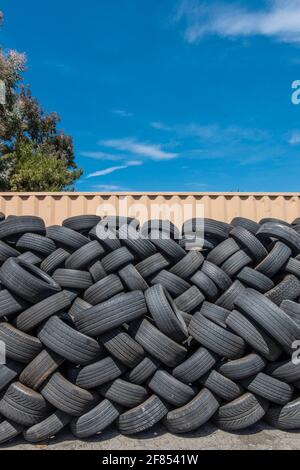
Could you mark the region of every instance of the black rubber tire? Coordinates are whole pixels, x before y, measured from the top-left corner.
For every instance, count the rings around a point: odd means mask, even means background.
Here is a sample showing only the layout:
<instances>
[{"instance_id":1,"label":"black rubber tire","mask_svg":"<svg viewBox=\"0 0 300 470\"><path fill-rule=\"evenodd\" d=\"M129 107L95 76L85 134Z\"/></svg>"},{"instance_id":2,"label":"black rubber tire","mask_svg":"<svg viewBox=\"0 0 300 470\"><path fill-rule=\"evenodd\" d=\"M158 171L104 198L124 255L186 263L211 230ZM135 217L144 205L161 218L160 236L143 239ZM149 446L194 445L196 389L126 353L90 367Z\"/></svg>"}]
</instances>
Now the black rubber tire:
<instances>
[{"instance_id":1,"label":"black rubber tire","mask_svg":"<svg viewBox=\"0 0 300 470\"><path fill-rule=\"evenodd\" d=\"M165 401L176 407L179 407L184 405L191 400L192 400L195 395L195 391L193 388L182 382L167 372L159 368L148 382L148 386L152 391L154 393L160 397Z\"/></svg>"},{"instance_id":2,"label":"black rubber tire","mask_svg":"<svg viewBox=\"0 0 300 470\"><path fill-rule=\"evenodd\" d=\"M157 369L158 369L159 365L158 361L150 357L145 357L135 368L128 372L127 376L126 374L126 379L135 384L140 385L146 382L148 378L152 376Z\"/></svg>"},{"instance_id":3,"label":"black rubber tire","mask_svg":"<svg viewBox=\"0 0 300 470\"><path fill-rule=\"evenodd\" d=\"M34 253L30 251L26 251L18 256L17 259L21 261L25 261L25 262L38 267L41 263L43 259L43 257L42 257L36 253Z\"/></svg>"},{"instance_id":4,"label":"black rubber tire","mask_svg":"<svg viewBox=\"0 0 300 470\"><path fill-rule=\"evenodd\" d=\"M162 401L155 395L153 395L144 402L136 407L129 410L119 416L118 423L118 427L121 433L127 435L136 434L140 432L144 431L152 427L164 417L167 413L168 409Z\"/></svg>"},{"instance_id":5,"label":"black rubber tire","mask_svg":"<svg viewBox=\"0 0 300 470\"><path fill-rule=\"evenodd\" d=\"M157 249L159 251L168 258L174 262L177 262L186 256L186 252L178 243L171 239L166 239L160 238L161 232L157 231L151 231L150 235L150 239L153 244Z\"/></svg>"},{"instance_id":6,"label":"black rubber tire","mask_svg":"<svg viewBox=\"0 0 300 470\"><path fill-rule=\"evenodd\" d=\"M74 436L80 439L85 439L100 433L117 419L119 415L119 411L110 401L105 399L92 409L78 418L73 418L71 422L71 430Z\"/></svg>"},{"instance_id":7,"label":"black rubber tire","mask_svg":"<svg viewBox=\"0 0 300 470\"><path fill-rule=\"evenodd\" d=\"M271 338L253 322L251 321L237 310L233 310L227 318L226 323L230 328L233 331L245 340L247 344L251 346L254 350L258 352L262 355L269 361L276 361L281 354L283 352L276 342Z\"/></svg>"},{"instance_id":8,"label":"black rubber tire","mask_svg":"<svg viewBox=\"0 0 300 470\"><path fill-rule=\"evenodd\" d=\"M0 222L0 240L5 239L14 237L14 236L29 232L44 235L46 231L44 222L42 218L34 216L15 216L10 218L8 218Z\"/></svg>"},{"instance_id":9,"label":"black rubber tire","mask_svg":"<svg viewBox=\"0 0 300 470\"><path fill-rule=\"evenodd\" d=\"M170 220L166 219L150 219L143 223L143 224L141 228L140 227L140 231L143 237L147 238L151 232L152 231L159 231L173 239L175 238L176 239L180 238L180 232L179 230Z\"/></svg>"},{"instance_id":10,"label":"black rubber tire","mask_svg":"<svg viewBox=\"0 0 300 470\"><path fill-rule=\"evenodd\" d=\"M268 253L266 249L256 236L244 228L240 226L236 226L231 230L230 235L239 244L244 248L246 248L251 257L258 262L265 257ZM258 232L259 234L260 228Z\"/></svg>"},{"instance_id":11,"label":"black rubber tire","mask_svg":"<svg viewBox=\"0 0 300 470\"><path fill-rule=\"evenodd\" d=\"M174 368L172 372L173 376L182 382L188 384L192 384L198 380L205 374L214 367L217 361L218 356L205 348L201 347L183 362L175 368Z\"/></svg>"},{"instance_id":12,"label":"black rubber tire","mask_svg":"<svg viewBox=\"0 0 300 470\"><path fill-rule=\"evenodd\" d=\"M197 233L202 233L204 228L205 237L212 238L219 240L223 240L227 239L232 227L230 224L212 219L206 218L202 219L198 218L193 218L185 221L182 227L182 233L187 234L196 232Z\"/></svg>"},{"instance_id":13,"label":"black rubber tire","mask_svg":"<svg viewBox=\"0 0 300 470\"><path fill-rule=\"evenodd\" d=\"M157 254L151 256L151 257L147 258L135 265L135 267L140 274L143 278L148 278L152 276L163 269L167 268L170 264L168 260L160 253L155 253Z\"/></svg>"},{"instance_id":14,"label":"black rubber tire","mask_svg":"<svg viewBox=\"0 0 300 470\"><path fill-rule=\"evenodd\" d=\"M80 416L85 413L95 405L96 395L73 384L64 378L59 372L55 372L46 383L41 390L43 397L56 408L72 416Z\"/></svg>"},{"instance_id":15,"label":"black rubber tire","mask_svg":"<svg viewBox=\"0 0 300 470\"><path fill-rule=\"evenodd\" d=\"M4 420L0 422L0 444L2 444L11 440L23 432L23 427L20 425L12 421L6 420Z\"/></svg>"},{"instance_id":16,"label":"black rubber tire","mask_svg":"<svg viewBox=\"0 0 300 470\"><path fill-rule=\"evenodd\" d=\"M38 337L43 344L51 350L72 363L84 365L93 362L102 357L104 352L97 341L77 331L65 323L57 316L51 316L38 333Z\"/></svg>"},{"instance_id":17,"label":"black rubber tire","mask_svg":"<svg viewBox=\"0 0 300 470\"><path fill-rule=\"evenodd\" d=\"M134 261L134 257L125 246L120 248L119 248L110 253L103 257L101 262L102 262L103 267L107 273L112 273L117 271L123 267L128 264L130 264Z\"/></svg>"},{"instance_id":18,"label":"black rubber tire","mask_svg":"<svg viewBox=\"0 0 300 470\"><path fill-rule=\"evenodd\" d=\"M81 234L67 227L56 225L52 225L54 226L47 227L46 233L47 237L51 239L55 242L58 247L66 248L68 250L75 251L91 241L88 238Z\"/></svg>"},{"instance_id":19,"label":"black rubber tire","mask_svg":"<svg viewBox=\"0 0 300 470\"><path fill-rule=\"evenodd\" d=\"M147 312L147 308L144 296L141 291L135 291L124 294L121 294L105 302L92 307L81 312L74 319L74 323L79 331L90 336L97 336L115 328L125 323L130 322L146 314Z\"/></svg>"},{"instance_id":20,"label":"black rubber tire","mask_svg":"<svg viewBox=\"0 0 300 470\"><path fill-rule=\"evenodd\" d=\"M66 291L62 291L58 293L51 296L32 306L25 310L16 318L15 323L16 327L21 330L25 332L30 331L45 320L51 316L60 312L68 308L71 304L71 300Z\"/></svg>"},{"instance_id":21,"label":"black rubber tire","mask_svg":"<svg viewBox=\"0 0 300 470\"><path fill-rule=\"evenodd\" d=\"M55 372L58 368L65 360L51 351L44 349L24 368L19 377L19 381L28 387L34 390L39 390L39 389L51 374Z\"/></svg>"},{"instance_id":22,"label":"black rubber tire","mask_svg":"<svg viewBox=\"0 0 300 470\"><path fill-rule=\"evenodd\" d=\"M109 353L117 359L123 364L127 367L132 368L136 367L144 358L145 354L144 350L141 345L134 340L123 328L117 328L113 330L106 333L100 337L100 342Z\"/></svg>"},{"instance_id":23,"label":"black rubber tire","mask_svg":"<svg viewBox=\"0 0 300 470\"><path fill-rule=\"evenodd\" d=\"M89 288L93 283L90 273L86 271L67 269L60 268L55 270L52 277L57 283L57 284L63 288L68 288L72 289L85 290Z\"/></svg>"},{"instance_id":24,"label":"black rubber tire","mask_svg":"<svg viewBox=\"0 0 300 470\"><path fill-rule=\"evenodd\" d=\"M23 432L23 436L25 440L31 443L36 443L47 440L52 437L53 437L61 430L70 423L71 417L65 413L58 410L52 414L42 421L32 426Z\"/></svg>"},{"instance_id":25,"label":"black rubber tire","mask_svg":"<svg viewBox=\"0 0 300 470\"><path fill-rule=\"evenodd\" d=\"M87 269L96 261L102 256L103 256L105 252L101 245L100 245L98 241L94 240L84 245L80 248L74 252L66 259L65 264L65 268L70 269L79 270L83 270Z\"/></svg>"},{"instance_id":26,"label":"black rubber tire","mask_svg":"<svg viewBox=\"0 0 300 470\"><path fill-rule=\"evenodd\" d=\"M216 395L222 399L226 401L231 401L237 398L243 394L244 390L241 385L224 376L219 372L215 370L212 370L204 376L200 378L200 383L209 390Z\"/></svg>"},{"instance_id":27,"label":"black rubber tire","mask_svg":"<svg viewBox=\"0 0 300 470\"><path fill-rule=\"evenodd\" d=\"M300 380L300 364L293 363L291 359L286 360L271 364L268 365L265 371L268 374L277 379L287 383L291 383L296 382Z\"/></svg>"},{"instance_id":28,"label":"black rubber tire","mask_svg":"<svg viewBox=\"0 0 300 470\"><path fill-rule=\"evenodd\" d=\"M192 286L186 281L178 276L175 275L165 270L163 270L158 274L151 280L151 285L160 284L173 296L178 296L182 294Z\"/></svg>"},{"instance_id":29,"label":"black rubber tire","mask_svg":"<svg viewBox=\"0 0 300 470\"><path fill-rule=\"evenodd\" d=\"M274 282L268 277L258 271L248 267L244 267L237 275L237 279L245 285L257 290L262 293L264 293L274 288Z\"/></svg>"},{"instance_id":30,"label":"black rubber tire","mask_svg":"<svg viewBox=\"0 0 300 470\"><path fill-rule=\"evenodd\" d=\"M266 422L277 429L284 430L291 430L300 428L300 399L298 398L282 406L270 406L264 418Z\"/></svg>"},{"instance_id":31,"label":"black rubber tire","mask_svg":"<svg viewBox=\"0 0 300 470\"><path fill-rule=\"evenodd\" d=\"M23 426L31 426L38 423L46 417L49 412L50 407L44 397L39 393L18 382L15 382L9 386L6 392L0 401L0 413L8 419Z\"/></svg>"},{"instance_id":32,"label":"black rubber tire","mask_svg":"<svg viewBox=\"0 0 300 470\"><path fill-rule=\"evenodd\" d=\"M268 408L268 402L259 397L257 397L251 393L245 393L244 395L227 404L222 405L214 416L213 420L219 428L225 431L238 431L249 427L259 421L265 414Z\"/></svg>"},{"instance_id":33,"label":"black rubber tire","mask_svg":"<svg viewBox=\"0 0 300 470\"><path fill-rule=\"evenodd\" d=\"M203 316L220 326L226 328L226 320L230 312L229 310L225 309L214 304L209 302L205 301L202 306L200 312Z\"/></svg>"},{"instance_id":34,"label":"black rubber tire","mask_svg":"<svg viewBox=\"0 0 300 470\"><path fill-rule=\"evenodd\" d=\"M199 251L192 250L187 253L185 257L184 257L169 270L171 273L182 278L183 279L187 280L200 268L204 261L204 257Z\"/></svg>"},{"instance_id":35,"label":"black rubber tire","mask_svg":"<svg viewBox=\"0 0 300 470\"><path fill-rule=\"evenodd\" d=\"M174 302L177 308L182 311L188 313L192 312L193 311L201 305L205 299L204 295L202 293L196 286L193 286L189 288L189 289L179 296L175 298Z\"/></svg>"},{"instance_id":36,"label":"black rubber tire","mask_svg":"<svg viewBox=\"0 0 300 470\"><path fill-rule=\"evenodd\" d=\"M101 220L100 216L98 216L93 214L91 215L85 214L83 215L73 216L63 220L62 225L62 226L67 227L78 232L87 232L93 228Z\"/></svg>"},{"instance_id":37,"label":"black rubber tire","mask_svg":"<svg viewBox=\"0 0 300 470\"><path fill-rule=\"evenodd\" d=\"M239 281L235 280L229 289L222 294L216 301L215 303L216 305L228 310L233 310L234 308L234 303L236 299L237 298L246 290L245 286Z\"/></svg>"},{"instance_id":38,"label":"black rubber tire","mask_svg":"<svg viewBox=\"0 0 300 470\"><path fill-rule=\"evenodd\" d=\"M0 364L0 391L1 391L14 380L18 377L21 372L23 368L23 365L12 360L8 359L6 359L6 363L4 364Z\"/></svg>"},{"instance_id":39,"label":"black rubber tire","mask_svg":"<svg viewBox=\"0 0 300 470\"><path fill-rule=\"evenodd\" d=\"M179 311L171 297L161 284L156 284L145 291L145 298L148 309L155 323L159 330L178 342L184 341L188 336L188 331L185 323Z\"/></svg>"},{"instance_id":40,"label":"black rubber tire","mask_svg":"<svg viewBox=\"0 0 300 470\"><path fill-rule=\"evenodd\" d=\"M268 222L262 225L256 234L257 238L261 240L265 243L271 238L274 238L282 242L292 249L292 251L297 255L300 251L300 236L292 227L281 224Z\"/></svg>"},{"instance_id":41,"label":"black rubber tire","mask_svg":"<svg viewBox=\"0 0 300 470\"><path fill-rule=\"evenodd\" d=\"M12 257L16 257L20 255L20 252L3 241L0 240L0 264L1 264L9 258Z\"/></svg>"},{"instance_id":42,"label":"black rubber tire","mask_svg":"<svg viewBox=\"0 0 300 470\"><path fill-rule=\"evenodd\" d=\"M89 271L91 275L94 282L95 283L104 278L108 275L107 274L103 267L102 263L98 259L91 267L90 265Z\"/></svg>"},{"instance_id":43,"label":"black rubber tire","mask_svg":"<svg viewBox=\"0 0 300 470\"><path fill-rule=\"evenodd\" d=\"M9 358L22 363L29 363L42 349L42 344L39 339L34 336L32 336L20 331L10 324L5 322L0 322L0 340L4 342L6 350L6 356Z\"/></svg>"},{"instance_id":44,"label":"black rubber tire","mask_svg":"<svg viewBox=\"0 0 300 470\"><path fill-rule=\"evenodd\" d=\"M106 251L112 251L120 248L121 246L120 240L117 237L116 233L110 230L107 230L103 228L103 224L101 224L101 221L89 231L89 235L90 239L94 240L98 240L101 245L105 250Z\"/></svg>"},{"instance_id":45,"label":"black rubber tire","mask_svg":"<svg viewBox=\"0 0 300 470\"><path fill-rule=\"evenodd\" d=\"M235 359L243 356L246 346L244 340L240 337L212 322L199 313L198 311L193 317L189 325L189 331L193 338L195 338L200 344L223 357L231 359Z\"/></svg>"},{"instance_id":46,"label":"black rubber tire","mask_svg":"<svg viewBox=\"0 0 300 470\"><path fill-rule=\"evenodd\" d=\"M229 276L225 273L225 271L212 263L208 261L204 261L203 265L202 266L201 271L209 277L216 285L221 292L225 291L231 286L232 282L232 281Z\"/></svg>"},{"instance_id":47,"label":"black rubber tire","mask_svg":"<svg viewBox=\"0 0 300 470\"><path fill-rule=\"evenodd\" d=\"M115 274L111 274L106 277L93 284L85 291L83 295L83 299L87 302L92 305L96 305L109 299L119 293L124 291L124 287L118 276Z\"/></svg>"},{"instance_id":48,"label":"black rubber tire","mask_svg":"<svg viewBox=\"0 0 300 470\"><path fill-rule=\"evenodd\" d=\"M244 313L257 323L273 338L281 345L288 354L292 352L292 345L295 340L299 339L300 335L300 329L286 313L265 296L251 289L247 289L235 300L235 304L240 311Z\"/></svg>"},{"instance_id":49,"label":"black rubber tire","mask_svg":"<svg viewBox=\"0 0 300 470\"><path fill-rule=\"evenodd\" d=\"M61 289L59 285L50 276L40 269L33 265L16 258L8 258L3 264L0 269L0 281L6 288L27 301L31 303L36 303L60 291Z\"/></svg>"},{"instance_id":50,"label":"black rubber tire","mask_svg":"<svg viewBox=\"0 0 300 470\"><path fill-rule=\"evenodd\" d=\"M256 376L247 378L242 381L242 384L251 392L267 400L280 405L284 405L290 401L293 394L294 388L290 385L286 383L268 375L260 371Z\"/></svg>"},{"instance_id":51,"label":"black rubber tire","mask_svg":"<svg viewBox=\"0 0 300 470\"><path fill-rule=\"evenodd\" d=\"M237 252L240 251L240 247L235 241L233 238L228 238L219 244L209 252L206 258L209 262L213 263L218 266L220 266L229 258Z\"/></svg>"},{"instance_id":52,"label":"black rubber tire","mask_svg":"<svg viewBox=\"0 0 300 470\"><path fill-rule=\"evenodd\" d=\"M128 265L121 269L118 273L124 285L130 290L140 290L144 292L145 291L149 288L148 284L135 267L134 265L130 264L128 264Z\"/></svg>"},{"instance_id":53,"label":"black rubber tire","mask_svg":"<svg viewBox=\"0 0 300 470\"><path fill-rule=\"evenodd\" d=\"M169 411L164 421L167 428L171 433L184 433L194 431L196 430L206 423L212 417L219 407L219 402L209 390L204 388L188 403L182 407Z\"/></svg>"},{"instance_id":54,"label":"black rubber tire","mask_svg":"<svg viewBox=\"0 0 300 470\"><path fill-rule=\"evenodd\" d=\"M0 318L14 316L20 312L24 309L28 307L28 303L24 300L15 295L11 294L9 290L5 289L1 290L0 291Z\"/></svg>"},{"instance_id":55,"label":"black rubber tire","mask_svg":"<svg viewBox=\"0 0 300 470\"><path fill-rule=\"evenodd\" d=\"M218 295L218 289L215 283L205 274L201 271L197 271L192 277L190 280L192 284L196 285L200 290L208 299L208 300L212 301L216 299Z\"/></svg>"},{"instance_id":56,"label":"black rubber tire","mask_svg":"<svg viewBox=\"0 0 300 470\"><path fill-rule=\"evenodd\" d=\"M232 219L231 224L231 225L235 227L238 226L242 227L246 229L250 232L255 235L259 228L260 228L260 224L250 219L242 217L236 217Z\"/></svg>"},{"instance_id":57,"label":"black rubber tire","mask_svg":"<svg viewBox=\"0 0 300 470\"><path fill-rule=\"evenodd\" d=\"M126 369L121 363L112 357L108 356L106 358L77 370L77 376L75 377L75 381L76 385L85 389L92 389L97 387L105 383L113 380L119 377L123 374Z\"/></svg>"},{"instance_id":58,"label":"black rubber tire","mask_svg":"<svg viewBox=\"0 0 300 470\"><path fill-rule=\"evenodd\" d=\"M32 251L37 253L45 257L49 256L52 252L56 250L56 246L53 240L41 235L33 233L29 233L27 232L22 235L18 240L16 244L16 248L21 251Z\"/></svg>"},{"instance_id":59,"label":"black rubber tire","mask_svg":"<svg viewBox=\"0 0 300 470\"><path fill-rule=\"evenodd\" d=\"M295 258L290 258L284 268L287 273L295 275L299 280L300 276L300 260L298 260Z\"/></svg>"},{"instance_id":60,"label":"black rubber tire","mask_svg":"<svg viewBox=\"0 0 300 470\"><path fill-rule=\"evenodd\" d=\"M133 384L129 382L119 378L111 382L101 385L98 389L102 396L121 406L128 408L132 408L139 405L147 399L149 394L146 388L140 385Z\"/></svg>"},{"instance_id":61,"label":"black rubber tire","mask_svg":"<svg viewBox=\"0 0 300 470\"><path fill-rule=\"evenodd\" d=\"M148 239L142 237L140 233L134 228L130 226L124 225L119 229L118 234L119 238L123 244L139 258L144 259L153 255L157 252L155 245Z\"/></svg>"},{"instance_id":62,"label":"black rubber tire","mask_svg":"<svg viewBox=\"0 0 300 470\"><path fill-rule=\"evenodd\" d=\"M268 254L255 268L259 272L272 279L282 268L285 265L292 253L291 249L283 243L279 241L277 241L271 250Z\"/></svg>"},{"instance_id":63,"label":"black rubber tire","mask_svg":"<svg viewBox=\"0 0 300 470\"><path fill-rule=\"evenodd\" d=\"M252 260L244 250L240 250L235 253L229 258L221 265L222 270L230 277L233 278L244 268L252 263Z\"/></svg>"},{"instance_id":64,"label":"black rubber tire","mask_svg":"<svg viewBox=\"0 0 300 470\"><path fill-rule=\"evenodd\" d=\"M183 361L187 353L186 348L180 345L159 330L146 319L145 318L138 321L131 325L129 331L136 341L150 354L167 366L171 367L175 367Z\"/></svg>"},{"instance_id":65,"label":"black rubber tire","mask_svg":"<svg viewBox=\"0 0 300 470\"><path fill-rule=\"evenodd\" d=\"M251 352L250 354L239 359L228 361L222 364L218 367L218 371L223 375L234 381L238 381L249 377L257 374L263 370L267 364L266 360L257 354Z\"/></svg>"},{"instance_id":66,"label":"black rubber tire","mask_svg":"<svg viewBox=\"0 0 300 470\"><path fill-rule=\"evenodd\" d=\"M300 304L289 300L285 300L281 303L280 308L285 311L285 313L289 315L292 320L300 327Z\"/></svg>"},{"instance_id":67,"label":"black rubber tire","mask_svg":"<svg viewBox=\"0 0 300 470\"><path fill-rule=\"evenodd\" d=\"M278 306L285 300L293 300L297 299L300 295L300 281L295 275L290 274L285 276L283 280L279 283L272 289L266 292L265 296Z\"/></svg>"},{"instance_id":68,"label":"black rubber tire","mask_svg":"<svg viewBox=\"0 0 300 470\"><path fill-rule=\"evenodd\" d=\"M62 248L59 248L54 251L46 258L41 262L40 267L43 271L50 275L57 269L64 266L64 264L66 260L70 255L70 253Z\"/></svg>"}]
</instances>

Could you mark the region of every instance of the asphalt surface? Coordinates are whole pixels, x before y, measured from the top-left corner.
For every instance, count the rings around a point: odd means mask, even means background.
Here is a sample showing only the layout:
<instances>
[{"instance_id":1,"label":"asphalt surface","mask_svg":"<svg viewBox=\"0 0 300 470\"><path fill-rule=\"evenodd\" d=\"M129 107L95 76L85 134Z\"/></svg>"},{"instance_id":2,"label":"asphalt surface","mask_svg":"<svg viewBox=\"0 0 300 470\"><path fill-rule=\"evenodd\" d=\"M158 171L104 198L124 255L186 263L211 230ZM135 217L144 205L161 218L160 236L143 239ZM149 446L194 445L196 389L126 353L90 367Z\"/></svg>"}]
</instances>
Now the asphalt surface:
<instances>
[{"instance_id":1,"label":"asphalt surface","mask_svg":"<svg viewBox=\"0 0 300 470\"><path fill-rule=\"evenodd\" d=\"M56 437L38 445L32 445L26 442L20 437L9 443L4 444L0 446L0 450L93 450L97 451L106 450L209 450L217 449L224 450L295 450L300 449L300 432L287 432L275 430L264 423L259 424L238 433L230 433L221 431L211 424L204 426L196 432L180 435L174 435L167 432L160 424L148 431L136 436L126 436L120 435L116 429L112 428L97 436L86 440L80 440L76 439L68 432L62 432Z\"/></svg>"}]
</instances>

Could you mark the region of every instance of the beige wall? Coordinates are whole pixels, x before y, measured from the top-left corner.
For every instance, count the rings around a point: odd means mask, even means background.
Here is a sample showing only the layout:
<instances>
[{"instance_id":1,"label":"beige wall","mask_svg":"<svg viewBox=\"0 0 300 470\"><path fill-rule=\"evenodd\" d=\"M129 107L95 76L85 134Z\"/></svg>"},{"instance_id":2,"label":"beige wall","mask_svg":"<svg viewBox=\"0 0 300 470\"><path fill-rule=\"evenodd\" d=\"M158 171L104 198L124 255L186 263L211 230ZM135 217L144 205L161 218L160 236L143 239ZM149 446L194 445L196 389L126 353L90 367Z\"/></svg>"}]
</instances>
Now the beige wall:
<instances>
[{"instance_id":1,"label":"beige wall","mask_svg":"<svg viewBox=\"0 0 300 470\"><path fill-rule=\"evenodd\" d=\"M125 197L129 208L138 210L137 204L142 203L148 210L155 204L165 204L169 207L174 204L185 205L192 208L193 216L197 215L196 208L198 204L204 204L204 216L229 222L234 216L245 216L257 221L264 217L275 217L283 219L289 222L300 216L300 193L72 193L0 193L0 211L8 215L37 215L43 217L48 225L53 224L59 224L66 218L73 215L102 213L105 204L112 204L114 208L119 206L120 199L123 204ZM141 215L140 220L144 222L145 217ZM190 214L184 217L189 218Z\"/></svg>"}]
</instances>

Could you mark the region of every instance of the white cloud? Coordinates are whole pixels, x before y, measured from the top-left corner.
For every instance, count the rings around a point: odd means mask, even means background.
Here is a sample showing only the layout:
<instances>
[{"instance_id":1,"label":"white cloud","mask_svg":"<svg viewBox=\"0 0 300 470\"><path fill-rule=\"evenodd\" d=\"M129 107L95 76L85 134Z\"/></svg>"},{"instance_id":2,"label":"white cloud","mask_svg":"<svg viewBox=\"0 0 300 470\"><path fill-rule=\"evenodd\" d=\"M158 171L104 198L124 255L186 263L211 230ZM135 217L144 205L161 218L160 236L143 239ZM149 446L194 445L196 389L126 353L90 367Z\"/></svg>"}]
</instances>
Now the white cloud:
<instances>
[{"instance_id":1,"label":"white cloud","mask_svg":"<svg viewBox=\"0 0 300 470\"><path fill-rule=\"evenodd\" d=\"M99 185L94 185L93 188L96 191L112 192L117 191L124 191L124 188L121 187L116 185L109 185L101 184Z\"/></svg>"},{"instance_id":2,"label":"white cloud","mask_svg":"<svg viewBox=\"0 0 300 470\"><path fill-rule=\"evenodd\" d=\"M272 38L284 42L295 43L300 42L300 0L274 0L264 1L262 9L252 9L244 7L240 3L211 1L209 3L199 0L182 0L178 8L174 19L176 22L185 21L185 39L190 43L196 42L209 35L231 38L251 36L259 35Z\"/></svg>"},{"instance_id":3,"label":"white cloud","mask_svg":"<svg viewBox=\"0 0 300 470\"><path fill-rule=\"evenodd\" d=\"M122 117L132 117L133 115L134 114L126 111L127 110L119 109L114 109L111 111L114 115L115 114Z\"/></svg>"},{"instance_id":4,"label":"white cloud","mask_svg":"<svg viewBox=\"0 0 300 470\"><path fill-rule=\"evenodd\" d=\"M288 141L290 145L296 145L300 144L300 131L296 130L292 132Z\"/></svg>"},{"instance_id":5,"label":"white cloud","mask_svg":"<svg viewBox=\"0 0 300 470\"><path fill-rule=\"evenodd\" d=\"M125 157L123 157L120 155L116 155L104 152L98 151L83 151L79 153L81 154L80 155L84 157L100 160L105 160L118 161Z\"/></svg>"},{"instance_id":6,"label":"white cloud","mask_svg":"<svg viewBox=\"0 0 300 470\"><path fill-rule=\"evenodd\" d=\"M168 131L172 130L172 128L168 126L161 122L155 121L154 122L150 122L150 126L155 129Z\"/></svg>"},{"instance_id":7,"label":"white cloud","mask_svg":"<svg viewBox=\"0 0 300 470\"><path fill-rule=\"evenodd\" d=\"M127 164L117 166L109 167L102 170L99 170L95 172L88 174L87 177L88 178L103 176L105 176L114 172L126 169L131 166L138 166L143 164L142 162L132 160L134 161L129 161L125 163Z\"/></svg>"},{"instance_id":8,"label":"white cloud","mask_svg":"<svg viewBox=\"0 0 300 470\"><path fill-rule=\"evenodd\" d=\"M176 153L168 152L162 149L162 145L139 142L134 138L126 138L124 139L115 139L100 141L99 144L104 146L122 151L129 152L135 155L143 157L147 157L156 160L167 160L172 159L177 157L179 155Z\"/></svg>"}]
</instances>

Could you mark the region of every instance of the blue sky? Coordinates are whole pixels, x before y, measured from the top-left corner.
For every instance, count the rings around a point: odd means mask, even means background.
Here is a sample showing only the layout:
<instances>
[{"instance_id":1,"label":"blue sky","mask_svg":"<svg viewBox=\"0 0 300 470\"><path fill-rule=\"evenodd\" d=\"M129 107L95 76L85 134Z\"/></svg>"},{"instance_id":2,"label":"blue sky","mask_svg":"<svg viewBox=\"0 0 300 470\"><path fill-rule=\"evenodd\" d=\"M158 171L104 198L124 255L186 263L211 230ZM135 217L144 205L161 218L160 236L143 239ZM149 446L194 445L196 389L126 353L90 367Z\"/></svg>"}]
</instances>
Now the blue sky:
<instances>
[{"instance_id":1,"label":"blue sky","mask_svg":"<svg viewBox=\"0 0 300 470\"><path fill-rule=\"evenodd\" d=\"M62 118L61 127L73 136L78 164L84 168L84 175L75 187L80 191L299 191L300 149L300 106L291 104L292 82L300 78L300 0L239 1L163 0L90 0L86 2L71 0L44 2L36 0L2 0L1 4L5 17L5 23L0 34L0 42L4 47L26 52L28 60L26 79L31 85L33 93L48 111L57 111Z\"/></svg>"}]
</instances>

